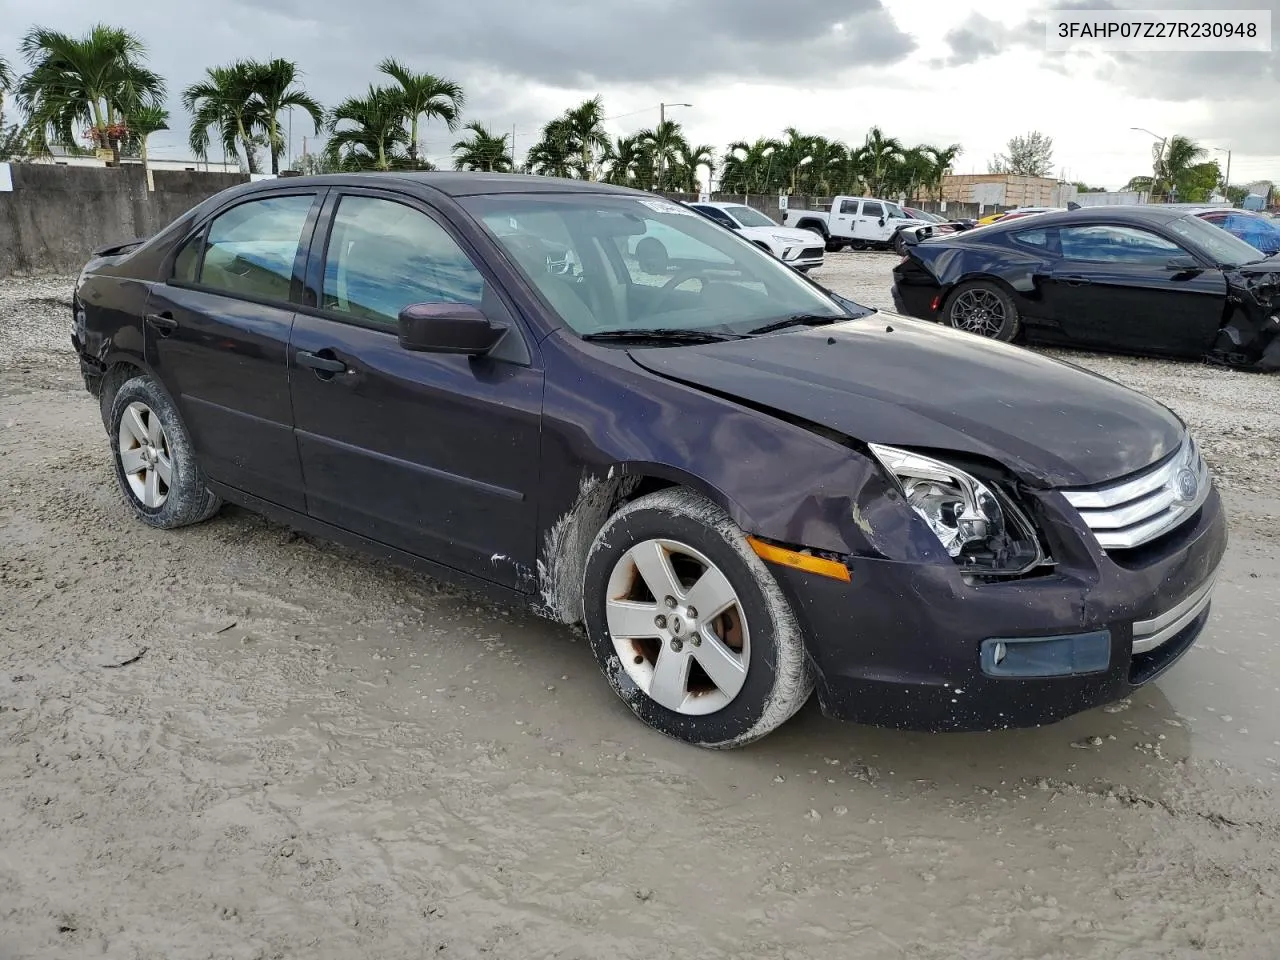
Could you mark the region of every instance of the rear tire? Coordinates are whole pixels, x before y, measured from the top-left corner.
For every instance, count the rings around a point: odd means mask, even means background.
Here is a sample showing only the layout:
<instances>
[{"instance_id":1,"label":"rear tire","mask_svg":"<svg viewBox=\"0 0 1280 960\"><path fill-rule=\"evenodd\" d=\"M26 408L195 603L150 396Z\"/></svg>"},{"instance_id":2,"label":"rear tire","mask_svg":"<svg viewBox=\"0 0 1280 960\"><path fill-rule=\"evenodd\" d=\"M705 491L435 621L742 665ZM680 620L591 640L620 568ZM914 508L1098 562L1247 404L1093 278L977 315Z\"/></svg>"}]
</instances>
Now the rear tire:
<instances>
[{"instance_id":1,"label":"rear tire","mask_svg":"<svg viewBox=\"0 0 1280 960\"><path fill-rule=\"evenodd\" d=\"M207 488L206 479L195 457L190 437L172 399L149 375L139 375L121 384L113 399L109 421L109 434L117 482L128 505L139 520L159 529L173 529L201 522L213 516L221 506L221 499Z\"/></svg>"},{"instance_id":2,"label":"rear tire","mask_svg":"<svg viewBox=\"0 0 1280 960\"><path fill-rule=\"evenodd\" d=\"M589 550L584 575L584 613L586 630L597 661L615 691L642 721L667 736L695 745L719 749L743 746L772 732L805 704L814 685L799 624L771 572L749 545L743 532L719 507L687 489L669 488L640 498L622 507L605 523Z\"/></svg>"},{"instance_id":3,"label":"rear tire","mask_svg":"<svg viewBox=\"0 0 1280 960\"><path fill-rule=\"evenodd\" d=\"M943 322L955 329L1003 342L1012 342L1020 332L1020 317L1016 306L1008 293L995 283L988 281L973 281L959 285L948 298L942 312Z\"/></svg>"}]
</instances>

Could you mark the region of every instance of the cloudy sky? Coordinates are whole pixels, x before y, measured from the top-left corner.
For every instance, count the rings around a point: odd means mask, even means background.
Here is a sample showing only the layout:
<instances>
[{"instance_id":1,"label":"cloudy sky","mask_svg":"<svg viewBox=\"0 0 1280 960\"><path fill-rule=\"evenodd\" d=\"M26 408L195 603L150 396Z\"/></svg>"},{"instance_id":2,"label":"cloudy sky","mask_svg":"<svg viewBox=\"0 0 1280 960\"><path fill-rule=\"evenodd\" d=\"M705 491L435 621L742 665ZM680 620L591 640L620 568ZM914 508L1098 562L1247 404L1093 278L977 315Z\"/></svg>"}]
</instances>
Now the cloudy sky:
<instances>
[{"instance_id":1,"label":"cloudy sky","mask_svg":"<svg viewBox=\"0 0 1280 960\"><path fill-rule=\"evenodd\" d=\"M859 144L872 124L908 143L962 143L957 172L981 172L1011 136L1036 128L1054 138L1056 166L1067 178L1115 188L1150 167L1151 138L1131 127L1192 136L1207 145L1232 150L1232 182L1280 177L1280 43L1272 53L1046 53L1042 4L1012 0L734 0L467 0L454 4L388 0L223 0L205 3L146 0L0 0L0 54L18 68L20 38L32 23L79 34L100 18L138 33L150 47L152 64L169 82L176 130L152 137L154 156L187 157L185 121L176 96L208 66L241 57L296 59L311 93L328 105L377 81L374 65L387 55L462 83L469 97L466 117L515 134L520 157L542 124L569 105L602 93L613 133L622 135L657 123L659 101L693 103L670 110L692 140L722 147L732 140L778 135L787 126ZM1053 3L1053 7L1272 8L1273 27L1280 28L1280 0L1155 0L1112 2ZM434 123L424 133L426 154L439 163L456 137ZM302 150L301 115L293 122L293 152Z\"/></svg>"}]
</instances>

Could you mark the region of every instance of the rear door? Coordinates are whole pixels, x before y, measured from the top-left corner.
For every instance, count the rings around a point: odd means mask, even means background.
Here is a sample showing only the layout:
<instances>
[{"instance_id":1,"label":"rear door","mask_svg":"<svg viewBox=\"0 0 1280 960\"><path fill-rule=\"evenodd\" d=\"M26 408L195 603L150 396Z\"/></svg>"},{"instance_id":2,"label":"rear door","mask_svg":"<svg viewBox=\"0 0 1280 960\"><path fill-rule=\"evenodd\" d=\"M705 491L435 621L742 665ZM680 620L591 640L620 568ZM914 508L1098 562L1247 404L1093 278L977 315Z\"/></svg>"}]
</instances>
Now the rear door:
<instances>
[{"instance_id":1,"label":"rear door","mask_svg":"<svg viewBox=\"0 0 1280 960\"><path fill-rule=\"evenodd\" d=\"M1175 258L1198 258L1169 239L1145 228L1121 224L1093 223L1058 227L1061 256L1052 266L1042 288L1045 301L1066 336L1074 342L1124 350L1186 356L1209 351L1225 310L1226 284L1220 269L1204 264L1197 270L1171 270L1168 263Z\"/></svg>"},{"instance_id":2,"label":"rear door","mask_svg":"<svg viewBox=\"0 0 1280 960\"><path fill-rule=\"evenodd\" d=\"M859 201L854 198L841 197L836 200L832 207L828 220L830 234L837 237L849 239L855 237L855 230L859 207Z\"/></svg>"},{"instance_id":3,"label":"rear door","mask_svg":"<svg viewBox=\"0 0 1280 960\"><path fill-rule=\"evenodd\" d=\"M418 200L390 192L352 188L334 189L327 201L308 265L305 301L294 324L290 350L292 400L306 486L307 511L313 517L393 547L516 589L528 589L536 551L536 511L543 376L536 349L487 267L442 215ZM419 302L464 303L479 307L494 321L512 326L519 350L504 359L406 351L398 344L397 315L403 307Z\"/></svg>"},{"instance_id":4,"label":"rear door","mask_svg":"<svg viewBox=\"0 0 1280 960\"><path fill-rule=\"evenodd\" d=\"M218 213L187 240L176 255L168 282L153 286L148 299L145 339L148 362L180 408L202 466L209 478L290 509L304 510L301 466L292 430L287 351L296 300L301 294L306 247L319 210L322 192L313 188L257 194Z\"/></svg>"}]
</instances>

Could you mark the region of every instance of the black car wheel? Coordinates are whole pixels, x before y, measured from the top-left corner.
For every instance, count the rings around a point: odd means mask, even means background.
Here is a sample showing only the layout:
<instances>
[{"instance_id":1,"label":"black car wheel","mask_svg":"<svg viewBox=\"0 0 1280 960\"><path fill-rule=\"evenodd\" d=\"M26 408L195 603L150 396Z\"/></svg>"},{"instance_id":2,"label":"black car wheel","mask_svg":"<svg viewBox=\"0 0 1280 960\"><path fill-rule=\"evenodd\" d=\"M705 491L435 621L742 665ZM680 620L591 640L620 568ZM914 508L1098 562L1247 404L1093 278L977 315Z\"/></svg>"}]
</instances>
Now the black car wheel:
<instances>
[{"instance_id":1,"label":"black car wheel","mask_svg":"<svg viewBox=\"0 0 1280 960\"><path fill-rule=\"evenodd\" d=\"M584 578L584 621L595 657L614 689L642 721L666 735L693 744L716 748L738 747L766 735L791 717L806 701L814 686L799 625L776 580L748 543L743 531L717 506L691 491L673 487L627 503L605 523L589 551Z\"/></svg>"},{"instance_id":2,"label":"black car wheel","mask_svg":"<svg viewBox=\"0 0 1280 960\"><path fill-rule=\"evenodd\" d=\"M1020 318L1016 307L1009 295L996 284L984 280L965 284L957 288L948 299L944 313L945 321L950 327L1008 343L1016 337L1020 328Z\"/></svg>"},{"instance_id":3,"label":"black car wheel","mask_svg":"<svg viewBox=\"0 0 1280 960\"><path fill-rule=\"evenodd\" d=\"M207 489L205 477L195 458L190 438L173 401L149 376L143 375L127 380L116 393L111 408L109 428L116 478L126 501L139 519L155 528L172 529L204 521L214 515L221 506L221 499Z\"/></svg>"}]
</instances>

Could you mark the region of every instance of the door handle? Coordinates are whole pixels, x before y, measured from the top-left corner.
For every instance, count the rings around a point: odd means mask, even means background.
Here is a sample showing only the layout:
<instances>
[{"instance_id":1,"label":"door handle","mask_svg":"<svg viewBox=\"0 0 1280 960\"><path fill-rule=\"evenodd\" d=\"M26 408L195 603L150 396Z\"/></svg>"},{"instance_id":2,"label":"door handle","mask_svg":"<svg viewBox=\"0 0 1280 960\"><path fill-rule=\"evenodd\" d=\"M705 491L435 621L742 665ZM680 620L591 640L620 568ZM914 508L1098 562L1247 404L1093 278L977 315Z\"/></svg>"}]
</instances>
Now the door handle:
<instances>
[{"instance_id":1,"label":"door handle","mask_svg":"<svg viewBox=\"0 0 1280 960\"><path fill-rule=\"evenodd\" d=\"M169 312L163 313L152 313L145 316L145 321L155 327L162 336L167 336L179 327L177 322Z\"/></svg>"},{"instance_id":2,"label":"door handle","mask_svg":"<svg viewBox=\"0 0 1280 960\"><path fill-rule=\"evenodd\" d=\"M1092 283L1091 279L1081 276L1072 275L1070 276L1063 276L1059 278L1062 282L1072 286L1079 286L1088 285Z\"/></svg>"},{"instance_id":3,"label":"door handle","mask_svg":"<svg viewBox=\"0 0 1280 960\"><path fill-rule=\"evenodd\" d=\"M347 368L345 362L334 357L324 356L304 350L296 351L295 357L298 364L315 370L319 372L332 373L339 373L346 372Z\"/></svg>"}]
</instances>

